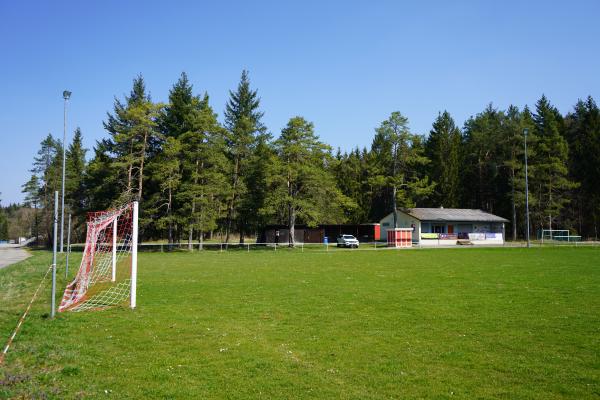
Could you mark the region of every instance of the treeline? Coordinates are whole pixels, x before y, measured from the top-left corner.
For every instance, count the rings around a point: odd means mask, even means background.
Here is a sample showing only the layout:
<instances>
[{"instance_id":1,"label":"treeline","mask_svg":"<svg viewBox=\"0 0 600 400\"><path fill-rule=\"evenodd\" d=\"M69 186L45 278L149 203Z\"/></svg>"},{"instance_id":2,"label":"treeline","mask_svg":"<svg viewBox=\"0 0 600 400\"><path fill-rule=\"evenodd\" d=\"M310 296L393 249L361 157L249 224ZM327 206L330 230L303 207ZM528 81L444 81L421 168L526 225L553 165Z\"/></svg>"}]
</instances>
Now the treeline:
<instances>
[{"instance_id":1,"label":"treeline","mask_svg":"<svg viewBox=\"0 0 600 400\"><path fill-rule=\"evenodd\" d=\"M1 206L1 198L0 201L0 241L18 240L21 237L28 237L35 229L35 211L27 207L17 204L10 204L6 206Z\"/></svg>"},{"instance_id":2,"label":"treeline","mask_svg":"<svg viewBox=\"0 0 600 400\"><path fill-rule=\"evenodd\" d=\"M8 223L7 211L0 205L0 241L4 241L9 240Z\"/></svg>"},{"instance_id":3,"label":"treeline","mask_svg":"<svg viewBox=\"0 0 600 400\"><path fill-rule=\"evenodd\" d=\"M140 226L144 240L167 238L170 242L205 240L218 235L224 242L255 236L265 224L320 224L376 222L394 209L412 206L478 208L506 217L512 221L508 236L515 239L525 232L524 130L527 130L531 224L532 232L542 228L570 229L586 237L597 237L600 213L600 112L592 97L577 102L573 110L564 117L543 95L533 110L511 106L506 110L499 110L490 105L458 127L448 112L440 112L427 136L411 133L407 118L396 111L376 128L371 147L344 152L335 151L319 139L312 123L299 116L293 117L278 135L272 135L262 122L263 116L257 91L251 87L248 75L244 70L237 88L231 92L220 123L207 94L195 94L185 72L171 88L167 105L152 101L141 76L134 79L132 91L122 100L116 99L104 122L108 137L96 143L88 163L79 128L67 150L65 203L75 219L75 238L83 240L85 211L103 209L136 199L141 202ZM43 141L33 164L31 179L23 187L26 205L35 209L35 231L50 240L54 190L60 190L62 143L49 134Z\"/></svg>"}]
</instances>

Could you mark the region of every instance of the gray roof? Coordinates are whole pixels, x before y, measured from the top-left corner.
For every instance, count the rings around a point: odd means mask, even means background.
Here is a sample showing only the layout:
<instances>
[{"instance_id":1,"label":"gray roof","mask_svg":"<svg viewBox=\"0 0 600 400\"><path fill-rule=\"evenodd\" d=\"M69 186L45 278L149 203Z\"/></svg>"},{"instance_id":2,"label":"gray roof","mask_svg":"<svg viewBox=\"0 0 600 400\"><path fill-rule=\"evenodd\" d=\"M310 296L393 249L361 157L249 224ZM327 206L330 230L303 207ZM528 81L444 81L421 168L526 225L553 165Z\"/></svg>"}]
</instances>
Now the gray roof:
<instances>
[{"instance_id":1,"label":"gray roof","mask_svg":"<svg viewBox=\"0 0 600 400\"><path fill-rule=\"evenodd\" d=\"M509 222L507 219L488 213L478 209L467 209L445 208L410 208L404 209L402 211L422 221L440 221L471 222Z\"/></svg>"}]
</instances>

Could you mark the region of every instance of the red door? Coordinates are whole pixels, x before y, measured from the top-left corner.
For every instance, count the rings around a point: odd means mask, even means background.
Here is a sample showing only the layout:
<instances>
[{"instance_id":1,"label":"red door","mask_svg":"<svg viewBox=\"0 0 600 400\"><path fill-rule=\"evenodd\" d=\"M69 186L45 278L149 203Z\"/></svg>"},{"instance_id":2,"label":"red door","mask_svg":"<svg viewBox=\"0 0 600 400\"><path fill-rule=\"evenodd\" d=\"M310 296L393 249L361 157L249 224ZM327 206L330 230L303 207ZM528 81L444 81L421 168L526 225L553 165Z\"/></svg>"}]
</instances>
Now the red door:
<instances>
[{"instance_id":1,"label":"red door","mask_svg":"<svg viewBox=\"0 0 600 400\"><path fill-rule=\"evenodd\" d=\"M453 230L453 225L448 225L448 232L449 234L453 234L454 233Z\"/></svg>"}]
</instances>

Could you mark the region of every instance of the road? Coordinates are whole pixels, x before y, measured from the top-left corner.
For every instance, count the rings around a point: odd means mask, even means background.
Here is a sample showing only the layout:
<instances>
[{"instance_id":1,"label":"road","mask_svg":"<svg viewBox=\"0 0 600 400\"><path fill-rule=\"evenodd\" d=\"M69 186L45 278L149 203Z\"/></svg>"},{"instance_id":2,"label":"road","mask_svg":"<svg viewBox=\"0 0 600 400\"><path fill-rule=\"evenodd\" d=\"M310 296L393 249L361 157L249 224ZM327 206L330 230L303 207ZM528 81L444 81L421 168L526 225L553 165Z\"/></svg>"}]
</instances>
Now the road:
<instances>
[{"instance_id":1,"label":"road","mask_svg":"<svg viewBox=\"0 0 600 400\"><path fill-rule=\"evenodd\" d=\"M16 247L0 246L0 269L30 257L29 253L21 248Z\"/></svg>"}]
</instances>

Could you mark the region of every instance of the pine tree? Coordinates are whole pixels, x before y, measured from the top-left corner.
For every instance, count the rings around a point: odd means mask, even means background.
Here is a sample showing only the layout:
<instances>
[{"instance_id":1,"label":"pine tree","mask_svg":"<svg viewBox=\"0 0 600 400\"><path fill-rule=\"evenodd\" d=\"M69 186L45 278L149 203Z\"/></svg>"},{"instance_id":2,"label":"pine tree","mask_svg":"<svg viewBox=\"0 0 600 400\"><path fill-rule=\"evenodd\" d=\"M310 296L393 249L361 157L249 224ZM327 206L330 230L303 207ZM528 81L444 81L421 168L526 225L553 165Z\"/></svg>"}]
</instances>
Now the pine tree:
<instances>
[{"instance_id":1,"label":"pine tree","mask_svg":"<svg viewBox=\"0 0 600 400\"><path fill-rule=\"evenodd\" d=\"M525 189L524 180L524 142L523 129L527 127L525 123L525 119L517 107L510 105L506 112L506 117L503 121L503 140L502 144L504 161L503 166L507 174L506 178L510 187L510 192L506 195L510 198L511 212L511 217L512 239L516 241L517 237L518 224L519 218L516 216L524 214L516 212L521 210L524 202L524 193Z\"/></svg>"},{"instance_id":2,"label":"pine tree","mask_svg":"<svg viewBox=\"0 0 600 400\"><path fill-rule=\"evenodd\" d=\"M52 244L52 226L54 207L54 195L55 191L60 191L61 186L62 170L62 144L53 138L49 133L40 145L41 147L34 159L33 167L31 172L39 177L41 186L41 203L42 213L40 219L45 238L48 245Z\"/></svg>"},{"instance_id":3,"label":"pine tree","mask_svg":"<svg viewBox=\"0 0 600 400\"><path fill-rule=\"evenodd\" d=\"M600 213L600 110L593 98L589 96L585 101L579 100L574 107L574 111L566 117L566 135L569 145L569 159L570 175L575 182L580 182L581 186L574 192L574 212L579 234L587 236L592 236L597 239L599 235Z\"/></svg>"},{"instance_id":4,"label":"pine tree","mask_svg":"<svg viewBox=\"0 0 600 400\"><path fill-rule=\"evenodd\" d=\"M563 209L570 202L566 192L578 186L568 179L568 144L560 132L563 125L562 117L556 108L552 106L546 97L542 97L536 104L536 113L533 117L537 139L535 165L535 173L532 186L538 200L538 206L534 208L532 215L538 228L542 229L547 221L548 229L552 229L553 224Z\"/></svg>"},{"instance_id":5,"label":"pine tree","mask_svg":"<svg viewBox=\"0 0 600 400\"><path fill-rule=\"evenodd\" d=\"M179 206L179 220L187 227L188 235L188 246L191 251L194 234L197 231L199 240L202 241L205 233L216 229L218 220L224 207L222 205L226 197L230 195L229 188L225 173L227 165L223 131L217 120L216 115L209 104L208 94L195 107L192 130L182 134L180 138L182 146L181 156L182 166L182 177L180 187L176 196Z\"/></svg>"},{"instance_id":6,"label":"pine tree","mask_svg":"<svg viewBox=\"0 0 600 400\"><path fill-rule=\"evenodd\" d=\"M65 193L65 204L73 215L74 220L72 225L74 234L73 239L83 239L85 227L85 217L86 201L84 183L86 164L85 156L87 151L83 146L82 135L80 128L76 128L72 142L66 152L66 170Z\"/></svg>"},{"instance_id":7,"label":"pine tree","mask_svg":"<svg viewBox=\"0 0 600 400\"><path fill-rule=\"evenodd\" d=\"M28 182L22 185L22 191L25 195L23 207L29 207L34 209L32 234L36 237L36 241L39 240L39 229L38 208L41 202L41 198L40 196L41 190L40 183L39 179L37 175L33 174Z\"/></svg>"},{"instance_id":8,"label":"pine tree","mask_svg":"<svg viewBox=\"0 0 600 400\"><path fill-rule=\"evenodd\" d=\"M364 154L357 148L349 153L341 154L339 148L335 159L335 163L332 168L336 178L336 182L338 187L344 195L353 200L353 202L358 206L345 209L346 215L346 219L349 223L353 223L357 224L369 221L369 214L371 210L371 192L369 187L366 183L367 177L367 169L365 164L366 150Z\"/></svg>"},{"instance_id":9,"label":"pine tree","mask_svg":"<svg viewBox=\"0 0 600 400\"><path fill-rule=\"evenodd\" d=\"M231 165L231 193L228 205L226 223L226 235L225 239L227 243L235 220L240 234L240 243L243 243L246 226L245 222L250 216L240 212L240 203L247 190L247 164L254 150L258 135L265 133L265 128L261 121L263 113L259 111L260 101L256 90L251 89L247 71L243 70L236 92L230 91L230 98L226 106L224 115L227 132L226 140L227 152Z\"/></svg>"},{"instance_id":10,"label":"pine tree","mask_svg":"<svg viewBox=\"0 0 600 400\"><path fill-rule=\"evenodd\" d=\"M166 228L168 240L170 244L174 242L174 231L177 220L177 216L174 210L174 203L176 194L181 182L181 159L182 146L180 141L176 137L168 136L161 147L162 151L153 159L148 168L152 180L156 182L159 188L159 192L154 194L154 199L148 202L150 208L146 213L150 219L148 223L153 222L157 228L162 229Z\"/></svg>"},{"instance_id":11,"label":"pine tree","mask_svg":"<svg viewBox=\"0 0 600 400\"><path fill-rule=\"evenodd\" d=\"M239 214L245 216L244 227L246 233L253 232L257 235L259 230L264 227L267 223L265 216L255 212L263 207L267 194L267 175L270 161L274 155L274 150L270 142L270 135L261 134L257 138L257 142L253 151L248 160L246 168L246 176L245 180L246 184L246 192L240 203Z\"/></svg>"},{"instance_id":12,"label":"pine tree","mask_svg":"<svg viewBox=\"0 0 600 400\"><path fill-rule=\"evenodd\" d=\"M110 208L120 195L119 171L112 157L109 149L113 148L113 144L106 138L96 143L94 150L94 156L90 161L86 167L83 182L85 198L85 202L88 210L104 210Z\"/></svg>"},{"instance_id":13,"label":"pine tree","mask_svg":"<svg viewBox=\"0 0 600 400\"><path fill-rule=\"evenodd\" d=\"M197 99L193 94L193 87L189 81L186 73L182 72L180 77L176 84L172 87L169 93L169 103L165 107L159 121L159 127L162 134L166 137L172 137L177 138L183 134L192 130L195 107L198 103Z\"/></svg>"},{"instance_id":14,"label":"pine tree","mask_svg":"<svg viewBox=\"0 0 600 400\"><path fill-rule=\"evenodd\" d=\"M470 208L478 208L493 213L504 214L502 208L504 204L501 200L504 193L501 183L502 177L502 168L504 161L502 152L504 113L496 109L490 103L484 111L466 121L463 133L463 161L462 170L463 204Z\"/></svg>"},{"instance_id":15,"label":"pine tree","mask_svg":"<svg viewBox=\"0 0 600 400\"><path fill-rule=\"evenodd\" d=\"M394 214L394 226L397 227L397 207L413 207L417 202L422 200L432 193L434 186L422 172L422 167L429 163L428 158L424 156L423 142L420 136L411 133L408 127L408 119L399 112L393 112L389 118L381 123L377 129L372 148L377 170L372 178L372 184L388 192L391 203L390 209Z\"/></svg>"},{"instance_id":16,"label":"pine tree","mask_svg":"<svg viewBox=\"0 0 600 400\"><path fill-rule=\"evenodd\" d=\"M169 102L163 109L158 120L158 128L161 132L160 151L151 158L148 165L151 178L148 183L149 195L150 200L147 205L148 216L149 222L154 222L153 226L161 230L166 228L169 244L175 240L175 233L179 231L179 220L178 211L179 207L177 193L181 183L183 162L181 153L183 149L181 140L182 136L192 131L194 127L194 121L202 103L201 99L193 95L193 87L190 83L186 73L182 72L180 77L169 92Z\"/></svg>"},{"instance_id":17,"label":"pine tree","mask_svg":"<svg viewBox=\"0 0 600 400\"><path fill-rule=\"evenodd\" d=\"M295 225L299 219L309 226L315 226L320 223L339 223L344 220L343 207L352 203L350 199L343 195L335 185L335 179L328 166L331 161L330 148L319 140L314 131L313 124L308 122L303 117L295 117L290 119L280 136L274 143L276 156L270 162L269 175L267 180L269 188L262 214L286 223L289 229L289 246L295 246Z\"/></svg>"},{"instance_id":18,"label":"pine tree","mask_svg":"<svg viewBox=\"0 0 600 400\"><path fill-rule=\"evenodd\" d=\"M118 202L124 202L143 199L144 168L148 159L158 147L160 136L158 129L158 120L162 105L153 103L146 91L144 80L140 74L133 82L133 88L129 96L125 100L125 105L115 98L114 115L108 114L104 127L111 135L110 150L115 156L115 165L120 172L121 194Z\"/></svg>"},{"instance_id":19,"label":"pine tree","mask_svg":"<svg viewBox=\"0 0 600 400\"><path fill-rule=\"evenodd\" d=\"M460 130L456 126L454 121L448 112L444 111L438 115L433 125L428 138L425 144L425 154L431 161L428 165L428 174L431 180L436 183L435 190L429 202L436 206L458 207L460 203L460 158L461 136Z\"/></svg>"}]
</instances>

